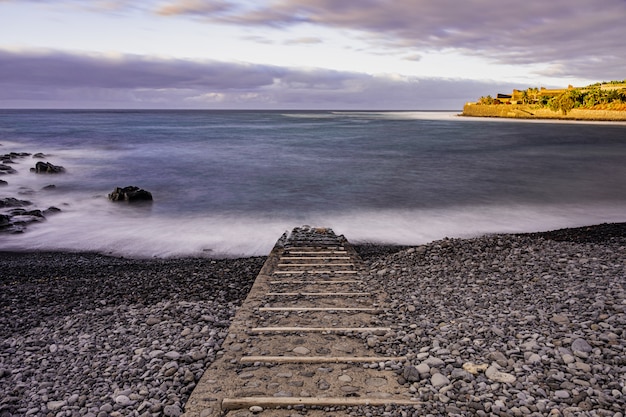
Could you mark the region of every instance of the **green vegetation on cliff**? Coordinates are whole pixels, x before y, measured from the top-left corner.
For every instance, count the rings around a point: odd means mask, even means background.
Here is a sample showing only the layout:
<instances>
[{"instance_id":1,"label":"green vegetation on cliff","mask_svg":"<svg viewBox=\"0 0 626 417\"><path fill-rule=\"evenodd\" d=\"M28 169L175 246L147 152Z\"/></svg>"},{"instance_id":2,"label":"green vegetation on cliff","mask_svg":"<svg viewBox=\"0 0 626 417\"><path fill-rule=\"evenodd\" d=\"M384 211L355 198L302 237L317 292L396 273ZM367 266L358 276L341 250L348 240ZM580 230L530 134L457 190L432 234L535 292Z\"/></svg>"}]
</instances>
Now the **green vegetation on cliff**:
<instances>
[{"instance_id":1,"label":"green vegetation on cliff","mask_svg":"<svg viewBox=\"0 0 626 417\"><path fill-rule=\"evenodd\" d=\"M553 111L565 114L575 108L595 110L615 110L626 111L626 80L597 83L579 88L570 87L566 89L556 90L548 90L544 88L529 88L525 90L514 90L512 95L500 95L495 99L490 96L481 96L476 104L482 105L505 104L525 104L537 109L542 108L548 108Z\"/></svg>"}]
</instances>

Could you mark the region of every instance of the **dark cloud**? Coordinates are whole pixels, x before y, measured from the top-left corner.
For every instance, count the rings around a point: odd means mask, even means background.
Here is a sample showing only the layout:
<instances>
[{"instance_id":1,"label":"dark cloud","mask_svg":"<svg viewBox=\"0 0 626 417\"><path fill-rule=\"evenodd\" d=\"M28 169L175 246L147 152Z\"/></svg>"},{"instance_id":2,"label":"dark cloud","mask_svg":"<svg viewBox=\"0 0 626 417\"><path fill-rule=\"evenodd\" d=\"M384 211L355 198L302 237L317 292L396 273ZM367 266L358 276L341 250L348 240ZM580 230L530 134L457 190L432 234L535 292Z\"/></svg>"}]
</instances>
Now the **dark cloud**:
<instances>
[{"instance_id":1,"label":"dark cloud","mask_svg":"<svg viewBox=\"0 0 626 417\"><path fill-rule=\"evenodd\" d=\"M111 57L98 55L84 56L53 51L41 52L14 52L0 50L0 108L21 107L156 108L215 108L350 109L460 109L465 102L486 94L509 90L518 86L463 80L381 76L321 69L284 68L266 65L253 65L183 60L165 60L134 56Z\"/></svg>"},{"instance_id":2,"label":"dark cloud","mask_svg":"<svg viewBox=\"0 0 626 417\"><path fill-rule=\"evenodd\" d=\"M535 64L556 64L562 66L564 76L575 76L594 79L614 72L601 64L589 69L588 60L614 63L622 67L626 65L626 27L626 0L531 0L516 2L503 2L499 0L480 0L461 2L457 0L365 0L357 1L315 0L283 0L271 2L260 2L258 7L251 9L232 6L227 13L205 13L206 18L225 23L255 26L285 27L303 23L366 32L370 40L379 46L398 49L408 48L420 50L455 50L489 59L494 62L518 65ZM182 1L170 1L171 8L186 3Z\"/></svg>"},{"instance_id":3,"label":"dark cloud","mask_svg":"<svg viewBox=\"0 0 626 417\"><path fill-rule=\"evenodd\" d=\"M6 84L19 84L27 81L30 86L53 85L61 87L145 88L152 89L164 88L187 89L205 88L234 89L247 89L272 84L274 78L280 75L281 71L278 67L214 62L207 63L185 60L165 60L128 55L116 57L97 55L86 56L59 52L15 53L0 50L0 82Z\"/></svg>"}]
</instances>

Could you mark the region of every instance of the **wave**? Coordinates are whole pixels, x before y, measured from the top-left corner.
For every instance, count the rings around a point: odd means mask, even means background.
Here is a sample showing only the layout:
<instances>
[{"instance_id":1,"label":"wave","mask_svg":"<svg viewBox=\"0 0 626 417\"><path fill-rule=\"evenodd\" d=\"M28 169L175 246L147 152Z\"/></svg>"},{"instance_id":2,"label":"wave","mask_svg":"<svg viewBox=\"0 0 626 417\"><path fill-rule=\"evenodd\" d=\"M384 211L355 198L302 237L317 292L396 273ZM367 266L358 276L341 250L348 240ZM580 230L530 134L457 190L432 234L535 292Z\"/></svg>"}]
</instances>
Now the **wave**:
<instances>
[{"instance_id":1,"label":"wave","mask_svg":"<svg viewBox=\"0 0 626 417\"><path fill-rule=\"evenodd\" d=\"M511 233L540 231L610 222L623 222L626 207L622 205L609 206L593 205L539 206L452 207L443 209L359 211L319 213L305 217L289 216L281 217L242 215L197 215L172 218L152 213L149 209L115 206L103 199L89 210L74 206L42 223L31 226L24 234L1 236L0 250L23 251L89 251L118 256L142 258L151 257L169 258L176 257L238 257L267 255L283 232L304 224L332 228L337 234L343 234L353 243L366 242L390 244L418 245L444 238L466 238L495 233Z\"/></svg>"}]
</instances>

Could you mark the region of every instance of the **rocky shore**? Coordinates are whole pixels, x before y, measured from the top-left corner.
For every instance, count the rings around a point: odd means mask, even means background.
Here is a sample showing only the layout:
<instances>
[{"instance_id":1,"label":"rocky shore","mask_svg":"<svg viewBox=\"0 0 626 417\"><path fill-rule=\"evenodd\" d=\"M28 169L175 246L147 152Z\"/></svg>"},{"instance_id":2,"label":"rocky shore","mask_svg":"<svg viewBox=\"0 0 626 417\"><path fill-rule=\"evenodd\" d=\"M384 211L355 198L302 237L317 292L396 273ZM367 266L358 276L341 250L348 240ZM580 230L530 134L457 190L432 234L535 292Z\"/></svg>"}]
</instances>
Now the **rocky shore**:
<instances>
[{"instance_id":1,"label":"rocky shore","mask_svg":"<svg viewBox=\"0 0 626 417\"><path fill-rule=\"evenodd\" d=\"M413 407L351 408L346 411L356 416L478 415L483 416L623 416L626 400L626 223L523 235L495 235L472 239L446 239L418 247L358 246L371 280L388 292L390 306L382 320L395 329L389 335L363 340L383 355L407 355L408 361L398 368L398 378L421 404ZM0 253L0 416L179 416L190 393L219 348L236 308L245 297L265 258L225 259L132 260L89 254L47 253Z\"/></svg>"},{"instance_id":2,"label":"rocky shore","mask_svg":"<svg viewBox=\"0 0 626 417\"><path fill-rule=\"evenodd\" d=\"M186 400L222 343L235 310L245 298L265 259L259 258L213 260L209 259L135 260L108 257L92 254L50 253L0 253L0 416L175 416L180 414Z\"/></svg>"},{"instance_id":3,"label":"rocky shore","mask_svg":"<svg viewBox=\"0 0 626 417\"><path fill-rule=\"evenodd\" d=\"M597 226L522 235L499 235L470 239L447 239L368 261L371 279L382 284L391 299L386 320L396 331L375 341L377 351L385 355L407 355L409 363L403 365L398 376L423 405L391 410L389 415L416 416L432 415L465 416L624 416L626 402L626 224L606 224ZM358 410L353 415L380 415L374 410Z\"/></svg>"}]
</instances>

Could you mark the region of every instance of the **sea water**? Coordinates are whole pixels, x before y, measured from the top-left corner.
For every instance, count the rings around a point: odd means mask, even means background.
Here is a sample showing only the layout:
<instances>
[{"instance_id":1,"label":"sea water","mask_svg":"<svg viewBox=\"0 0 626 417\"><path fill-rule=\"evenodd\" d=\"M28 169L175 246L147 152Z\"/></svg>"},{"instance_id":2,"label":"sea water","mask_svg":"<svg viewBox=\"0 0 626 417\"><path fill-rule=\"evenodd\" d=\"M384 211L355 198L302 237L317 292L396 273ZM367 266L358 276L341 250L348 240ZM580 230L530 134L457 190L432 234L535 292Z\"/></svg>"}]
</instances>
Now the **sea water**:
<instances>
[{"instance_id":1,"label":"sea water","mask_svg":"<svg viewBox=\"0 0 626 417\"><path fill-rule=\"evenodd\" d=\"M38 160L27 157L13 166L19 173L1 177L10 184L0 188L0 198L13 197L33 201L33 208L59 207L62 212L29 227L23 234L0 234L0 250L58 250L89 251L139 257L266 255L283 232L304 224L328 227L352 241L418 245L445 237L470 237L488 233L537 231L599 223L626 221L626 124L462 118L451 112L213 111L66 111L0 110L0 154L12 152L44 153L48 162L66 167L66 174L40 175L28 171ZM107 196L115 187L136 185L153 193L153 204L137 206L109 202ZM52 183L55 189L42 190Z\"/></svg>"}]
</instances>

